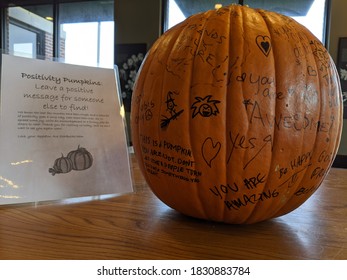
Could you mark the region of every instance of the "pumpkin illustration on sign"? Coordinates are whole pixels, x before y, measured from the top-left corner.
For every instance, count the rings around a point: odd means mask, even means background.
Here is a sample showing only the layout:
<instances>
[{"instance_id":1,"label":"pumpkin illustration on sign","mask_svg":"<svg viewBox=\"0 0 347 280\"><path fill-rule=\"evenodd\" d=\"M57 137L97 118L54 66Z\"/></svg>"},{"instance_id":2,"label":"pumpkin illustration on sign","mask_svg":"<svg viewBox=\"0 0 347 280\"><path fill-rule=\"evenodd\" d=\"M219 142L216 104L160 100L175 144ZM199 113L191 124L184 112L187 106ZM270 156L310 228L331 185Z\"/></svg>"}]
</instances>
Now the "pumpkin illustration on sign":
<instances>
[{"instance_id":1,"label":"pumpkin illustration on sign","mask_svg":"<svg viewBox=\"0 0 347 280\"><path fill-rule=\"evenodd\" d=\"M50 172L53 176L56 174L63 174L68 173L73 170L78 171L85 170L91 167L93 163L93 158L90 152L88 152L85 148L78 146L77 150L74 150L69 152L65 158L63 155L60 158L56 159L52 168L49 168L49 174Z\"/></svg>"},{"instance_id":2,"label":"pumpkin illustration on sign","mask_svg":"<svg viewBox=\"0 0 347 280\"><path fill-rule=\"evenodd\" d=\"M72 169L75 170L79 171L81 170L85 170L91 167L93 162L93 158L90 152L89 153L86 149L79 146L78 146L77 150L72 151L68 153L67 157L71 159L72 165Z\"/></svg>"},{"instance_id":3,"label":"pumpkin illustration on sign","mask_svg":"<svg viewBox=\"0 0 347 280\"><path fill-rule=\"evenodd\" d=\"M55 174L66 173L70 172L72 169L72 163L70 158L66 157L63 156L63 153L61 157L56 159L54 163L53 168L49 168L49 173L50 173L54 176Z\"/></svg>"},{"instance_id":4,"label":"pumpkin illustration on sign","mask_svg":"<svg viewBox=\"0 0 347 280\"><path fill-rule=\"evenodd\" d=\"M133 93L131 116L132 141L139 166L150 188L164 203L182 213L197 218L235 224L254 223L284 215L299 207L320 187L332 164L340 142L342 127L342 98L339 77L333 61L321 42L306 28L291 18L273 12L236 5L232 5L194 15L165 32L153 45L147 54L138 74ZM151 119L143 122L136 121L141 117L141 108L150 101L153 105ZM168 106L168 93L178 93L169 96L172 107Z\"/></svg>"}]
</instances>

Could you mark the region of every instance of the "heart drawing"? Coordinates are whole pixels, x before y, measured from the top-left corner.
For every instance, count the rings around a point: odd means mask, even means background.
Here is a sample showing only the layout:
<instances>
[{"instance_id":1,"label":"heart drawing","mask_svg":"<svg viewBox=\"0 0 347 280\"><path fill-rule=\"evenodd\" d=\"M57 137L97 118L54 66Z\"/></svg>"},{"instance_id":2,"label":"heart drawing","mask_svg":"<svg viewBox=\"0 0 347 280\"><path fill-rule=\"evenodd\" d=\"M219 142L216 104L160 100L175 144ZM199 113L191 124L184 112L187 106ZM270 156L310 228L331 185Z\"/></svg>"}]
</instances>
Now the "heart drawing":
<instances>
[{"instance_id":1,"label":"heart drawing","mask_svg":"<svg viewBox=\"0 0 347 280\"><path fill-rule=\"evenodd\" d=\"M214 145L214 143L211 137L207 137L209 138L206 138L202 145L201 151L202 149L202 154L203 158L209 167L211 167L211 164L212 162L217 156L220 151L221 147L221 143L217 141Z\"/></svg>"},{"instance_id":2,"label":"heart drawing","mask_svg":"<svg viewBox=\"0 0 347 280\"><path fill-rule=\"evenodd\" d=\"M259 48L266 57L269 55L271 48L271 42L269 37L268 36L258 35L256 38L256 43Z\"/></svg>"}]
</instances>

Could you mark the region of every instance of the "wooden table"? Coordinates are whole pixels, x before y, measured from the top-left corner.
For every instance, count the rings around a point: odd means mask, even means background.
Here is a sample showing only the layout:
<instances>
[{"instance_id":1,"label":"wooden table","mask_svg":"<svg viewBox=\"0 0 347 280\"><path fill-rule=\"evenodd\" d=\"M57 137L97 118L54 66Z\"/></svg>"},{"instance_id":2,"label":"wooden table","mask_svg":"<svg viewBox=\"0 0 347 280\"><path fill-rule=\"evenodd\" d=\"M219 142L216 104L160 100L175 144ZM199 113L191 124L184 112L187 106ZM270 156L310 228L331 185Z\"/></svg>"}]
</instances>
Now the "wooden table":
<instances>
[{"instance_id":1,"label":"wooden table","mask_svg":"<svg viewBox=\"0 0 347 280\"><path fill-rule=\"evenodd\" d=\"M157 199L149 189L135 164L134 169L135 192L101 200L77 201L66 200L52 203L0 206L0 259L175 259L347 259L347 169L332 169L318 191L303 205L291 213L279 218L253 225L229 225L199 220L184 216L169 208Z\"/></svg>"}]
</instances>

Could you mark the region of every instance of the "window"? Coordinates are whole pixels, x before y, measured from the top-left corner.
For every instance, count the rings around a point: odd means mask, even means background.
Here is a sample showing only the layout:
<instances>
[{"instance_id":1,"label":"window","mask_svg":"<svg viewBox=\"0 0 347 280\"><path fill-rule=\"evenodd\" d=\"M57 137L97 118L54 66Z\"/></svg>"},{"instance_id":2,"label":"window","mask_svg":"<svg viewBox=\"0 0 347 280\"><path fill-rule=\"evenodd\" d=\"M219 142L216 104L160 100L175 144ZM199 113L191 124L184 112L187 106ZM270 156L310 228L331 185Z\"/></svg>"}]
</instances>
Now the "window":
<instances>
[{"instance_id":1,"label":"window","mask_svg":"<svg viewBox=\"0 0 347 280\"><path fill-rule=\"evenodd\" d=\"M59 57L64 57L67 63L79 64L91 66L97 66L113 68L114 64L114 14L113 1L89 1L82 4L80 2L74 3L64 3L59 5L59 30L60 52Z\"/></svg>"},{"instance_id":2,"label":"window","mask_svg":"<svg viewBox=\"0 0 347 280\"><path fill-rule=\"evenodd\" d=\"M326 36L326 19L327 17L329 0L293 0L289 1L277 0L246 0L240 1L234 0L236 1L215 1L223 5L229 5L232 3L239 3L239 2L254 8L260 8L277 12L289 16L293 18L305 26L319 39L323 42L325 42ZM164 31L183 20L189 16L196 13L208 10L213 9L215 5L213 1L203 0L194 1L186 0L166 0L164 7Z\"/></svg>"},{"instance_id":3,"label":"window","mask_svg":"<svg viewBox=\"0 0 347 280\"><path fill-rule=\"evenodd\" d=\"M23 28L12 23L10 23L9 26L9 33L14 35L10 37L9 43L9 47L10 51L17 55L21 55L22 54L24 56L33 57L37 54L39 54L39 51L37 50L38 44L39 38L38 40L39 35L35 32L29 30L25 28Z\"/></svg>"},{"instance_id":4,"label":"window","mask_svg":"<svg viewBox=\"0 0 347 280\"><path fill-rule=\"evenodd\" d=\"M5 49L16 55L24 56L32 58L43 57L52 57L53 27L53 23L50 21L28 10L21 7L11 7L6 10L7 22L5 30L5 37L6 45ZM44 7L37 6L38 9L50 9L44 5Z\"/></svg>"},{"instance_id":5,"label":"window","mask_svg":"<svg viewBox=\"0 0 347 280\"><path fill-rule=\"evenodd\" d=\"M57 58L61 61L74 64L114 68L114 0L76 1L64 1L42 0L37 2L44 2L48 4L40 5L28 5L4 7L2 14L4 18L1 22L3 23L2 48L12 54L34 58L41 58L50 59ZM20 4L24 1L10 1L14 3Z\"/></svg>"},{"instance_id":6,"label":"window","mask_svg":"<svg viewBox=\"0 0 347 280\"><path fill-rule=\"evenodd\" d=\"M206 11L215 8L215 3L219 3L222 5L229 5L233 3L238 3L238 0L220 0L216 1L202 0L195 1L187 0L165 0L163 5L164 11L164 25L163 29L164 31L168 29L182 21L186 18L192 15L197 13Z\"/></svg>"},{"instance_id":7,"label":"window","mask_svg":"<svg viewBox=\"0 0 347 280\"><path fill-rule=\"evenodd\" d=\"M249 7L260 8L265 9L280 13L291 17L309 29L317 38L323 42L325 42L326 23L327 5L328 0L293 0L289 1L275 0L268 1L262 0L244 0L244 4L251 6Z\"/></svg>"}]
</instances>

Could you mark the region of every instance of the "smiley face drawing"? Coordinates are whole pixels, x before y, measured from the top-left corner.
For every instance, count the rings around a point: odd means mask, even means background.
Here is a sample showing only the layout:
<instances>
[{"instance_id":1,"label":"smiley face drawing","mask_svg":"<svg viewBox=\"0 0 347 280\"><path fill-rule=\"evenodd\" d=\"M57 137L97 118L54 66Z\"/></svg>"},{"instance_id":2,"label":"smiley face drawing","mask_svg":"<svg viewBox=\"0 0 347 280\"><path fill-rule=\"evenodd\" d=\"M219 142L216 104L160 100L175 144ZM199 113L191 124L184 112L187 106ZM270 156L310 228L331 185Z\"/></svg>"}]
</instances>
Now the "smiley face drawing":
<instances>
[{"instance_id":1,"label":"smiley face drawing","mask_svg":"<svg viewBox=\"0 0 347 280\"><path fill-rule=\"evenodd\" d=\"M219 112L217 105L217 104L221 102L217 100L211 100L212 96L213 95L209 95L203 98L201 97L195 97L196 101L192 104L191 109L193 110L192 117L193 118L194 118L198 115L199 115L203 117L209 117L217 115Z\"/></svg>"}]
</instances>

